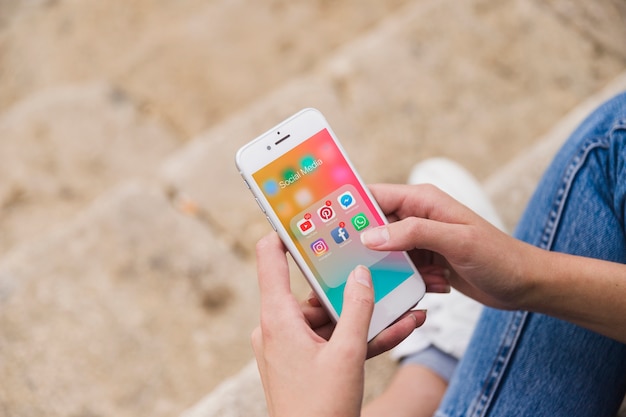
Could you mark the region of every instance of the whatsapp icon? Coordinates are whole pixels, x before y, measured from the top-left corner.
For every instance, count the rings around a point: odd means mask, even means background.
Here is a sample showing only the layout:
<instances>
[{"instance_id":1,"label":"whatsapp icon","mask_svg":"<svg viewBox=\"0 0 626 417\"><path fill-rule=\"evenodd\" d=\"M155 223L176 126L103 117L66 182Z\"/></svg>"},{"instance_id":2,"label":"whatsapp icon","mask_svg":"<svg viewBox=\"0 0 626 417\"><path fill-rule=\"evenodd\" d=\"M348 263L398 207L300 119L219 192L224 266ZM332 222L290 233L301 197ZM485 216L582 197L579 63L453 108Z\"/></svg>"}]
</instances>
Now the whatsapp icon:
<instances>
[{"instance_id":1,"label":"whatsapp icon","mask_svg":"<svg viewBox=\"0 0 626 417\"><path fill-rule=\"evenodd\" d=\"M367 218L364 213L360 213L351 218L351 222L354 227L356 231L360 231L365 228L370 224L368 219Z\"/></svg>"}]
</instances>

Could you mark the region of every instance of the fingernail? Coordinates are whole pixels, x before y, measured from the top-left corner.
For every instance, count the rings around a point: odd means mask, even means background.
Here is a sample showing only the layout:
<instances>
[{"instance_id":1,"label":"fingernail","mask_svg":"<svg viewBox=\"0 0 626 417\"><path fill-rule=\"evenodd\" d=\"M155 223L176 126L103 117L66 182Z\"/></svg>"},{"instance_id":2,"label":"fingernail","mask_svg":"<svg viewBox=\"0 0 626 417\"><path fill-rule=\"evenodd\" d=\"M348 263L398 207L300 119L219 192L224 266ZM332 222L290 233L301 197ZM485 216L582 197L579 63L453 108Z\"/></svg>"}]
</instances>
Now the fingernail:
<instances>
[{"instance_id":1,"label":"fingernail","mask_svg":"<svg viewBox=\"0 0 626 417\"><path fill-rule=\"evenodd\" d=\"M314 293L311 293L307 299L307 303L310 305L314 307L318 307L321 305L319 301L319 300Z\"/></svg>"},{"instance_id":2,"label":"fingernail","mask_svg":"<svg viewBox=\"0 0 626 417\"><path fill-rule=\"evenodd\" d=\"M420 310L413 310L409 316L410 317L411 317L414 322L414 327L416 328L420 326L423 322L423 320L418 321L418 320L415 313L420 312L422 312L426 318L427 314L427 310L423 309L418 309Z\"/></svg>"},{"instance_id":3,"label":"fingernail","mask_svg":"<svg viewBox=\"0 0 626 417\"><path fill-rule=\"evenodd\" d=\"M355 268L354 273L356 281L362 285L368 288L372 288L371 277L369 270L365 267L361 265L360 265Z\"/></svg>"},{"instance_id":4,"label":"fingernail","mask_svg":"<svg viewBox=\"0 0 626 417\"><path fill-rule=\"evenodd\" d=\"M387 243L389 239L389 232L387 226L381 226L379 227L373 228L365 231L360 235L361 241L365 246L375 247Z\"/></svg>"}]
</instances>

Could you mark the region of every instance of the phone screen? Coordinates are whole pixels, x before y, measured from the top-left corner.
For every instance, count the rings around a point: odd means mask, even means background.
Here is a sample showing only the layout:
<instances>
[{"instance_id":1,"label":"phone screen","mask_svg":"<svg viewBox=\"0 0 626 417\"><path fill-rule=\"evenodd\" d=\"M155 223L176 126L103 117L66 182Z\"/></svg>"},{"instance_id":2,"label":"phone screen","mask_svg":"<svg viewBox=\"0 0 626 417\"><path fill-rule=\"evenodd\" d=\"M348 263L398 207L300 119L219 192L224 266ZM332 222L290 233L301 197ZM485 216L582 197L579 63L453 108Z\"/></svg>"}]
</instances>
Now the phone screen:
<instances>
[{"instance_id":1,"label":"phone screen","mask_svg":"<svg viewBox=\"0 0 626 417\"><path fill-rule=\"evenodd\" d=\"M345 282L350 272L359 264L367 266L371 270L376 303L416 272L403 252L383 252L370 250L361 244L359 234L366 229L385 224L327 129L323 129L253 174L254 179L310 268L337 313L341 315Z\"/></svg>"}]
</instances>

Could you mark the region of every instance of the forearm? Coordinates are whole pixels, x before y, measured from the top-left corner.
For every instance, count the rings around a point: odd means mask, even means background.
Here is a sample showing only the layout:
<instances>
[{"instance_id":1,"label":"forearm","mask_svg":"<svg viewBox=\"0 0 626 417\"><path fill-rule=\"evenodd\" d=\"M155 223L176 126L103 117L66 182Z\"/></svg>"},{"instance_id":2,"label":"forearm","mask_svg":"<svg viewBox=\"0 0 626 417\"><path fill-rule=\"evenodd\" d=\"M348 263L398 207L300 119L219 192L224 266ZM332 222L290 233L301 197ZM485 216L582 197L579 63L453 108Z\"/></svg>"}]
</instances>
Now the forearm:
<instances>
[{"instance_id":1,"label":"forearm","mask_svg":"<svg viewBox=\"0 0 626 417\"><path fill-rule=\"evenodd\" d=\"M626 342L626 265L594 259L546 251L537 248L527 249L529 253L523 270L524 278L529 284L521 303L523 309L542 313L571 322L622 342Z\"/></svg>"},{"instance_id":2,"label":"forearm","mask_svg":"<svg viewBox=\"0 0 626 417\"><path fill-rule=\"evenodd\" d=\"M437 374L424 366L411 364L400 367L384 393L367 404L362 411L361 417L377 417L393 415L395 417L429 417L434 414L447 388L447 382Z\"/></svg>"}]
</instances>

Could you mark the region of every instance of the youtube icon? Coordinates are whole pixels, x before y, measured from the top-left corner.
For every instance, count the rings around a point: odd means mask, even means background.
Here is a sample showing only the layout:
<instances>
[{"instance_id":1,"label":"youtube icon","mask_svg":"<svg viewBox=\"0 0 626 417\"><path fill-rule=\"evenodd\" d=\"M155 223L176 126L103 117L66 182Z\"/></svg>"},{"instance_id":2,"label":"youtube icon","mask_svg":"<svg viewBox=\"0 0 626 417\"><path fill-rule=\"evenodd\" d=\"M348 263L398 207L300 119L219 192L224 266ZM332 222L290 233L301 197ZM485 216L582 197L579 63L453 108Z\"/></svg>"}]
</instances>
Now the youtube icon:
<instances>
[{"instance_id":1,"label":"youtube icon","mask_svg":"<svg viewBox=\"0 0 626 417\"><path fill-rule=\"evenodd\" d=\"M311 219L308 219L304 218L297 222L297 226L300 232L305 236L311 233L315 230L315 226Z\"/></svg>"}]
</instances>

